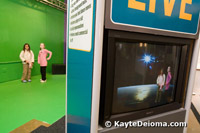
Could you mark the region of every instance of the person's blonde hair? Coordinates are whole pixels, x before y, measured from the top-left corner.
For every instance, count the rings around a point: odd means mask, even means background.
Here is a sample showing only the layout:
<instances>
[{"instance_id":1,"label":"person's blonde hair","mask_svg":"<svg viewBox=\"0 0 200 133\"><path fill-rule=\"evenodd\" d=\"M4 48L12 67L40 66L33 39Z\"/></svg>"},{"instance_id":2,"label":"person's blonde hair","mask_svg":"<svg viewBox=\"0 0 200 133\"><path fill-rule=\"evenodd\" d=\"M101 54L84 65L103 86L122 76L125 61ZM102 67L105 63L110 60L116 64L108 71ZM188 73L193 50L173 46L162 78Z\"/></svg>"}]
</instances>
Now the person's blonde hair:
<instances>
[{"instance_id":1,"label":"person's blonde hair","mask_svg":"<svg viewBox=\"0 0 200 133\"><path fill-rule=\"evenodd\" d=\"M44 43L40 43L40 45L43 44L44 46L45 49L45 44ZM40 49L41 51L41 48Z\"/></svg>"}]
</instances>

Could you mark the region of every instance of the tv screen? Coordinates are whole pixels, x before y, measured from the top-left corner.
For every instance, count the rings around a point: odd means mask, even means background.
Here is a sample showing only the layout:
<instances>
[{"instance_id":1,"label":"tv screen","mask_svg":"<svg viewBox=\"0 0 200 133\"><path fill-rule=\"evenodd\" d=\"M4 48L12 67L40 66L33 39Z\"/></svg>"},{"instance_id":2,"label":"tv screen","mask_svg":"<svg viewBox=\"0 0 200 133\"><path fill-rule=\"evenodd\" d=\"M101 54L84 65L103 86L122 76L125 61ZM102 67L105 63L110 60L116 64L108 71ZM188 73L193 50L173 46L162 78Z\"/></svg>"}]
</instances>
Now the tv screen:
<instances>
[{"instance_id":1,"label":"tv screen","mask_svg":"<svg viewBox=\"0 0 200 133\"><path fill-rule=\"evenodd\" d=\"M190 63L192 58L193 40L188 39L146 34L142 34L122 31L110 30L105 30L104 36L102 65L101 82L100 108L99 119L100 125L105 126L105 121L127 121L139 119L182 108L184 104L185 95L187 91L187 82L189 77Z\"/></svg>"},{"instance_id":2,"label":"tv screen","mask_svg":"<svg viewBox=\"0 0 200 133\"><path fill-rule=\"evenodd\" d=\"M115 45L115 55L114 60L115 64L114 73L114 80L112 110L113 115L117 114L130 112L142 110L162 105L168 104L174 102L175 98L176 89L177 81L179 66L181 55L181 47L180 45L148 43L146 42L130 42L116 41L114 45Z\"/></svg>"}]
</instances>

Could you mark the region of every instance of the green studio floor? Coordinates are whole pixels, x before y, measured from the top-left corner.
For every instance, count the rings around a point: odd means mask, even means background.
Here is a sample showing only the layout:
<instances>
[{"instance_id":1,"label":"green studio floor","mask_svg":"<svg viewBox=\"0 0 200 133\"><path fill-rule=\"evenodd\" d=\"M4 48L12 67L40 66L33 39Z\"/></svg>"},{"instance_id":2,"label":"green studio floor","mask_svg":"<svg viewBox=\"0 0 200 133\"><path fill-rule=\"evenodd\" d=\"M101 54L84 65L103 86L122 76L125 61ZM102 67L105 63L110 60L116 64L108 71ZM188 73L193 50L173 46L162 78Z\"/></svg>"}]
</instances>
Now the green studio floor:
<instances>
[{"instance_id":1,"label":"green studio floor","mask_svg":"<svg viewBox=\"0 0 200 133\"><path fill-rule=\"evenodd\" d=\"M65 75L47 75L47 82L45 83L40 83L40 77L39 75L37 76L33 76L32 78L32 82L30 83L21 83L20 80L17 80L4 83L0 83L0 133L8 133L8 132L13 130L29 121L33 119L38 119L36 120L44 121L50 124L54 123L54 122L60 118L65 115L65 94L66 96L65 90L66 86L65 84L66 82Z\"/></svg>"}]
</instances>

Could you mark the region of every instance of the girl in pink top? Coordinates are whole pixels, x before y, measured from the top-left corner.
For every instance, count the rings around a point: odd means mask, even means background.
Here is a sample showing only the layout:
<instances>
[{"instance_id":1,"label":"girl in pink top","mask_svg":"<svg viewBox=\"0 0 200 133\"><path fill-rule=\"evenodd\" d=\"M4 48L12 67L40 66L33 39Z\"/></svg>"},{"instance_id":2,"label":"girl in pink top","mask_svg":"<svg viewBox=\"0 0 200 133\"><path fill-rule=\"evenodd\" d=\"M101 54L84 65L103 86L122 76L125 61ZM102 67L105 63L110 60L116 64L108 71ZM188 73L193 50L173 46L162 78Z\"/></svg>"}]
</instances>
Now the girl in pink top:
<instances>
[{"instance_id":1,"label":"girl in pink top","mask_svg":"<svg viewBox=\"0 0 200 133\"><path fill-rule=\"evenodd\" d=\"M165 90L168 90L170 86L170 83L172 78L171 71L171 67L168 67L167 72L168 72L166 81L165 85L166 84Z\"/></svg>"},{"instance_id":2,"label":"girl in pink top","mask_svg":"<svg viewBox=\"0 0 200 133\"><path fill-rule=\"evenodd\" d=\"M44 82L46 82L46 74L47 60L50 60L52 55L52 52L47 50L46 48L45 50L45 45L46 44L42 43L40 45L40 50L38 56L38 64L40 64L40 70L42 78L40 81L43 83ZM49 54L49 56L47 55ZM48 59L47 57L48 56Z\"/></svg>"}]
</instances>

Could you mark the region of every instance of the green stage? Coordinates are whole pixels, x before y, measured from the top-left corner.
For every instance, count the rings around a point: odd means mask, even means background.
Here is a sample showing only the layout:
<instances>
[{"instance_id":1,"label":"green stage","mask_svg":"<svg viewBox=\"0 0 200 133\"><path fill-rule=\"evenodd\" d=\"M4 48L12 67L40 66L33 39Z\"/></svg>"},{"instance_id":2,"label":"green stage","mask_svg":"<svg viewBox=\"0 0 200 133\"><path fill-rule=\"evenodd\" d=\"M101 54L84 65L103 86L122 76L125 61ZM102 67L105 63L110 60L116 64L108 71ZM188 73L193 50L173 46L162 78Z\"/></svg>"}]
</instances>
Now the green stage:
<instances>
[{"instance_id":1,"label":"green stage","mask_svg":"<svg viewBox=\"0 0 200 133\"><path fill-rule=\"evenodd\" d=\"M47 75L47 82L45 83L40 83L40 76L36 76L32 77L32 82L30 83L21 83L20 80L17 80L4 83L0 83L0 132L3 133L7 133L33 119L38 119L36 120L44 121L50 124L51 124L65 115L65 104L66 98L65 100L66 90L65 92L66 80L65 75Z\"/></svg>"}]
</instances>

